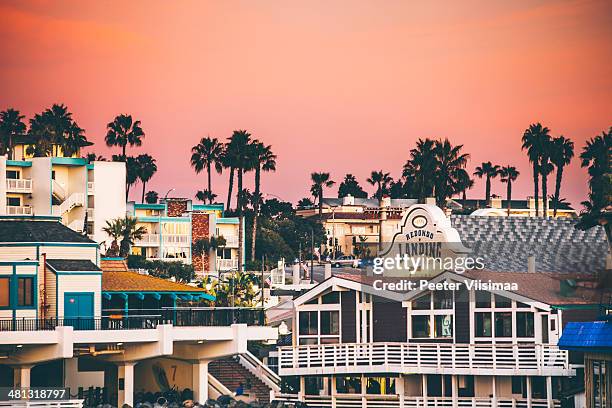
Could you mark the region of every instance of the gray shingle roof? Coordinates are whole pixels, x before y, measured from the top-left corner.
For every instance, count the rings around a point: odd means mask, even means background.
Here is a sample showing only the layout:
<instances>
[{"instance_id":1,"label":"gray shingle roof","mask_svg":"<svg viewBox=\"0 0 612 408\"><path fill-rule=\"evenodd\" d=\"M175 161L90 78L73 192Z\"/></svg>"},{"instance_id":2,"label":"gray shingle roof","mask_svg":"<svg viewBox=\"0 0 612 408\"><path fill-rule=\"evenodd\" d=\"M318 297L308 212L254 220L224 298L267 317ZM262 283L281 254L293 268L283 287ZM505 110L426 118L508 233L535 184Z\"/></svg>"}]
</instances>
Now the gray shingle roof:
<instances>
[{"instance_id":1,"label":"gray shingle roof","mask_svg":"<svg viewBox=\"0 0 612 408\"><path fill-rule=\"evenodd\" d=\"M510 271L523 272L527 271L528 256L534 255L536 263L536 271L592 274L605 268L605 260L608 250L607 241L604 229L598 226L585 231L574 228L576 221L569 219L549 219L530 217L492 217L453 215L451 219L452 224L457 230L465 246L472 249L472 256L482 256L485 260L485 268L494 271Z\"/></svg>"},{"instance_id":2,"label":"gray shingle roof","mask_svg":"<svg viewBox=\"0 0 612 408\"><path fill-rule=\"evenodd\" d=\"M46 262L53 270L60 272L101 272L101 269L89 260L60 259L47 259Z\"/></svg>"},{"instance_id":3,"label":"gray shingle roof","mask_svg":"<svg viewBox=\"0 0 612 408\"><path fill-rule=\"evenodd\" d=\"M91 239L63 225L57 221L46 218L42 220L38 220L32 217L20 219L11 218L9 219L0 219L0 242L45 242L86 243L95 243Z\"/></svg>"}]
</instances>

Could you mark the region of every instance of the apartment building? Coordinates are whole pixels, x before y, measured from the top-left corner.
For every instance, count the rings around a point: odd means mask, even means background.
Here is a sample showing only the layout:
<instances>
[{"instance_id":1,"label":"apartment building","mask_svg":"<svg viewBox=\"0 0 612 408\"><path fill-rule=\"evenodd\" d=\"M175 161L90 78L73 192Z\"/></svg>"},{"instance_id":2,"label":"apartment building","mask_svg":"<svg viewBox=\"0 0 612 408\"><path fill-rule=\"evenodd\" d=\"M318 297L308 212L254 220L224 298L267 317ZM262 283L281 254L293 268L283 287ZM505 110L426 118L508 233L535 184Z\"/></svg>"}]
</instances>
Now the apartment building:
<instances>
[{"instance_id":1,"label":"apartment building","mask_svg":"<svg viewBox=\"0 0 612 408\"><path fill-rule=\"evenodd\" d=\"M130 272L123 259L101 259L97 243L61 224L59 217L25 216L0 216L0 387L69 387L71 396L78 395L71 401L64 401L62 406L71 407L96 406L105 402L119 407L125 403L134 406L139 395L164 391L158 382L161 374L178 390L190 389L194 400L205 402L207 398L231 393L220 378L214 377L208 370L208 363L235 355L239 365L244 364L254 372L265 371L260 362L247 352L247 342L275 340L278 335L276 329L265 327L263 310L201 307L201 300L215 300L204 289Z\"/></svg>"},{"instance_id":2,"label":"apartment building","mask_svg":"<svg viewBox=\"0 0 612 408\"><path fill-rule=\"evenodd\" d=\"M488 203L485 199L480 200L476 199L469 199L465 200L453 199L451 207L454 210L464 212L471 209L471 215L482 216L499 216L501 217L508 216L508 206L510 211L510 216L515 217L535 217L536 213L536 201L533 197L529 197L525 200L504 200L500 197L495 196L491 198ZM577 211L568 203L564 202L558 203L557 214L554 213L553 204L551 199L547 199L547 204L548 208L547 217L568 218L576 218L578 215ZM538 204L540 216L542 216L544 209L544 201L541 197Z\"/></svg>"},{"instance_id":3,"label":"apartment building","mask_svg":"<svg viewBox=\"0 0 612 408\"><path fill-rule=\"evenodd\" d=\"M63 224L78 232L85 233L95 241L101 243L106 242L110 239L102 230L107 220L125 216L125 163L97 161L91 163L81 157L78 151L73 157L64 157L61 149L54 145L50 157L33 157L27 154L27 136L17 140L13 153L13 160L8 160L7 156L0 156L0 215L25 215L58 216Z\"/></svg>"},{"instance_id":4,"label":"apartment building","mask_svg":"<svg viewBox=\"0 0 612 408\"><path fill-rule=\"evenodd\" d=\"M194 204L191 199L177 198L162 199L159 204L137 204L131 201L127 205L128 214L137 218L138 225L146 228L147 232L143 238L136 241L131 253L143 256L150 260L180 261L193 264L197 274L205 274L225 272L238 270L239 242L239 233L240 223L238 217L224 217L223 204ZM193 252L193 244L201 239L223 236L226 245L211 250L209 254L202 256ZM244 252L242 256L244 261Z\"/></svg>"}]
</instances>

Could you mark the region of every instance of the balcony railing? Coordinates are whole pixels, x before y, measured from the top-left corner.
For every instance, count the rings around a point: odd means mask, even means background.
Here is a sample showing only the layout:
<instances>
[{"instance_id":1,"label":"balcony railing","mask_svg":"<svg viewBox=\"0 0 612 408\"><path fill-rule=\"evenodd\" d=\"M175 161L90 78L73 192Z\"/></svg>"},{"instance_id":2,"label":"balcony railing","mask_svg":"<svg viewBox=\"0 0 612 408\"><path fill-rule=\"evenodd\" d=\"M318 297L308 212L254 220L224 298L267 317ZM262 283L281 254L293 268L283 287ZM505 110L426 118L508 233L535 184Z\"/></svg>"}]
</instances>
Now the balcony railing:
<instances>
[{"instance_id":1,"label":"balcony railing","mask_svg":"<svg viewBox=\"0 0 612 408\"><path fill-rule=\"evenodd\" d=\"M164 244L172 245L181 244L188 244L190 243L190 239L189 235L185 234L162 234Z\"/></svg>"},{"instance_id":2,"label":"balcony railing","mask_svg":"<svg viewBox=\"0 0 612 408\"><path fill-rule=\"evenodd\" d=\"M7 215L32 215L32 207L30 206L8 206L7 205L6 210Z\"/></svg>"},{"instance_id":3,"label":"balcony railing","mask_svg":"<svg viewBox=\"0 0 612 408\"><path fill-rule=\"evenodd\" d=\"M259 308L178 308L158 310L153 315L150 310L145 310L146 314L124 316L107 311L103 311L104 316L96 317L44 318L45 319L30 318L0 319L0 332L13 331L36 331L55 330L56 327L71 326L76 330L120 330L153 329L162 324L167 324L179 327L202 326L200 327L228 326L232 324L245 324L253 326L263 326L265 322L265 314L263 309ZM144 312L136 310L130 313Z\"/></svg>"},{"instance_id":4,"label":"balcony railing","mask_svg":"<svg viewBox=\"0 0 612 408\"><path fill-rule=\"evenodd\" d=\"M501 397L495 399L488 397L459 397L454 399L450 397L433 397L405 396L402 403L397 395L375 395L343 394L334 397L327 395L305 395L303 399L308 407L317 408L331 407L342 408L365 408L369 407L378 408L473 408L526 408L530 406L534 408L548 408L549 404L546 399L531 399L531 406L526 399L507 398ZM298 401L297 394L279 394L276 399L286 401ZM562 405L559 400L552 400L550 408L558 408Z\"/></svg>"},{"instance_id":5,"label":"balcony railing","mask_svg":"<svg viewBox=\"0 0 612 408\"><path fill-rule=\"evenodd\" d=\"M229 236L223 235L224 238L226 242L226 247L238 247L239 245L238 236L234 235L227 235Z\"/></svg>"},{"instance_id":6,"label":"balcony railing","mask_svg":"<svg viewBox=\"0 0 612 408\"><path fill-rule=\"evenodd\" d=\"M16 193L32 193L32 179L6 179L6 186L7 192Z\"/></svg>"},{"instance_id":7,"label":"balcony railing","mask_svg":"<svg viewBox=\"0 0 612 408\"><path fill-rule=\"evenodd\" d=\"M142 246L149 245L158 246L159 244L159 234L145 234L139 239L135 240L135 245L138 246Z\"/></svg>"},{"instance_id":8,"label":"balcony railing","mask_svg":"<svg viewBox=\"0 0 612 408\"><path fill-rule=\"evenodd\" d=\"M216 259L216 269L219 271L225 271L236 270L238 267L238 260L236 259Z\"/></svg>"},{"instance_id":9,"label":"balcony railing","mask_svg":"<svg viewBox=\"0 0 612 408\"><path fill-rule=\"evenodd\" d=\"M367 371L378 372L445 374L470 374L477 370L491 370L511 373L517 370L531 370L540 374L543 370L560 371L569 370L568 356L567 351L552 345L538 345L455 344L447 343L370 343L364 344L347 343L343 344L307 345L280 348L279 369L281 375L319 374L332 373L354 373Z\"/></svg>"}]
</instances>

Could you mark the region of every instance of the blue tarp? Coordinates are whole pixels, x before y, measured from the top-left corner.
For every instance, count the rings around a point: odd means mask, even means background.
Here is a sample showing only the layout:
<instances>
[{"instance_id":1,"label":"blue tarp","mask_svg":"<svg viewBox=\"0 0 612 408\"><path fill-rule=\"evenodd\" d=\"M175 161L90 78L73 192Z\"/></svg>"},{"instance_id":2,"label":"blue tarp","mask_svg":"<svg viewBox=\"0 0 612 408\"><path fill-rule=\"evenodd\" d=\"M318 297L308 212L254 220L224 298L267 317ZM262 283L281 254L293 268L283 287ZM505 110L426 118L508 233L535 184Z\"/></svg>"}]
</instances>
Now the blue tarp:
<instances>
[{"instance_id":1,"label":"blue tarp","mask_svg":"<svg viewBox=\"0 0 612 408\"><path fill-rule=\"evenodd\" d=\"M573 350L586 352L590 351L595 352L607 352L612 353L612 322L599 321L597 322L569 322L563 331L562 336L558 344L561 349Z\"/></svg>"}]
</instances>

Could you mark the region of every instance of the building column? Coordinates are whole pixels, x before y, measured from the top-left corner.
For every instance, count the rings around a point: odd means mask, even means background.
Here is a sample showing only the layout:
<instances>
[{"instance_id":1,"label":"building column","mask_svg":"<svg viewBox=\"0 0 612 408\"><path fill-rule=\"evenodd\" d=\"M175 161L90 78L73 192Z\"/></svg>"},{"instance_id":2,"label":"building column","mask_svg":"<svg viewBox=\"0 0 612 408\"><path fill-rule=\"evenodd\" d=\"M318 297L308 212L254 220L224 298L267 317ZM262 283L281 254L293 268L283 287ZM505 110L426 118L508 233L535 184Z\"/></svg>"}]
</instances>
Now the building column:
<instances>
[{"instance_id":1,"label":"building column","mask_svg":"<svg viewBox=\"0 0 612 408\"><path fill-rule=\"evenodd\" d=\"M13 387L30 388L30 374L32 365L24 365L13 367Z\"/></svg>"},{"instance_id":2,"label":"building column","mask_svg":"<svg viewBox=\"0 0 612 408\"><path fill-rule=\"evenodd\" d=\"M300 388L298 394L298 401L304 401L305 391L305 378L304 376L300 376L299 379L299 384Z\"/></svg>"},{"instance_id":3,"label":"building column","mask_svg":"<svg viewBox=\"0 0 612 408\"><path fill-rule=\"evenodd\" d=\"M208 368L209 360L200 360L192 365L192 387L194 395L193 398L202 405L204 405L208 399Z\"/></svg>"},{"instance_id":4,"label":"building column","mask_svg":"<svg viewBox=\"0 0 612 408\"><path fill-rule=\"evenodd\" d=\"M527 408L532 408L532 380L531 376L527 376L526 379L526 384L527 404Z\"/></svg>"},{"instance_id":5,"label":"building column","mask_svg":"<svg viewBox=\"0 0 612 408\"><path fill-rule=\"evenodd\" d=\"M336 376L332 375L331 378L331 388L330 392L331 398L331 408L336 408L336 404L337 384L337 380Z\"/></svg>"},{"instance_id":6,"label":"building column","mask_svg":"<svg viewBox=\"0 0 612 408\"><path fill-rule=\"evenodd\" d=\"M423 403L423 407L425 407L428 405L427 398L427 376L426 374L422 374L421 376L422 382L422 393Z\"/></svg>"},{"instance_id":7,"label":"building column","mask_svg":"<svg viewBox=\"0 0 612 408\"><path fill-rule=\"evenodd\" d=\"M400 408L404 408L405 402L405 382L404 384L405 379L403 375L401 373L396 380L396 393L398 394L399 400L399 406Z\"/></svg>"},{"instance_id":8,"label":"building column","mask_svg":"<svg viewBox=\"0 0 612 408\"><path fill-rule=\"evenodd\" d=\"M497 403L496 376L492 376L492 406L493 408L497 408Z\"/></svg>"},{"instance_id":9,"label":"building column","mask_svg":"<svg viewBox=\"0 0 612 408\"><path fill-rule=\"evenodd\" d=\"M458 405L458 375L452 375L451 378L451 388L452 402L452 406L456 408Z\"/></svg>"},{"instance_id":10,"label":"building column","mask_svg":"<svg viewBox=\"0 0 612 408\"><path fill-rule=\"evenodd\" d=\"M134 362L123 362L118 364L118 373L117 377L118 385L118 406L120 407L126 404L133 406L134 404L133 400L134 396Z\"/></svg>"},{"instance_id":11,"label":"building column","mask_svg":"<svg viewBox=\"0 0 612 408\"><path fill-rule=\"evenodd\" d=\"M552 389L552 377L547 375L546 380L546 387L547 403L547 407L550 408L554 408L553 402Z\"/></svg>"}]
</instances>

